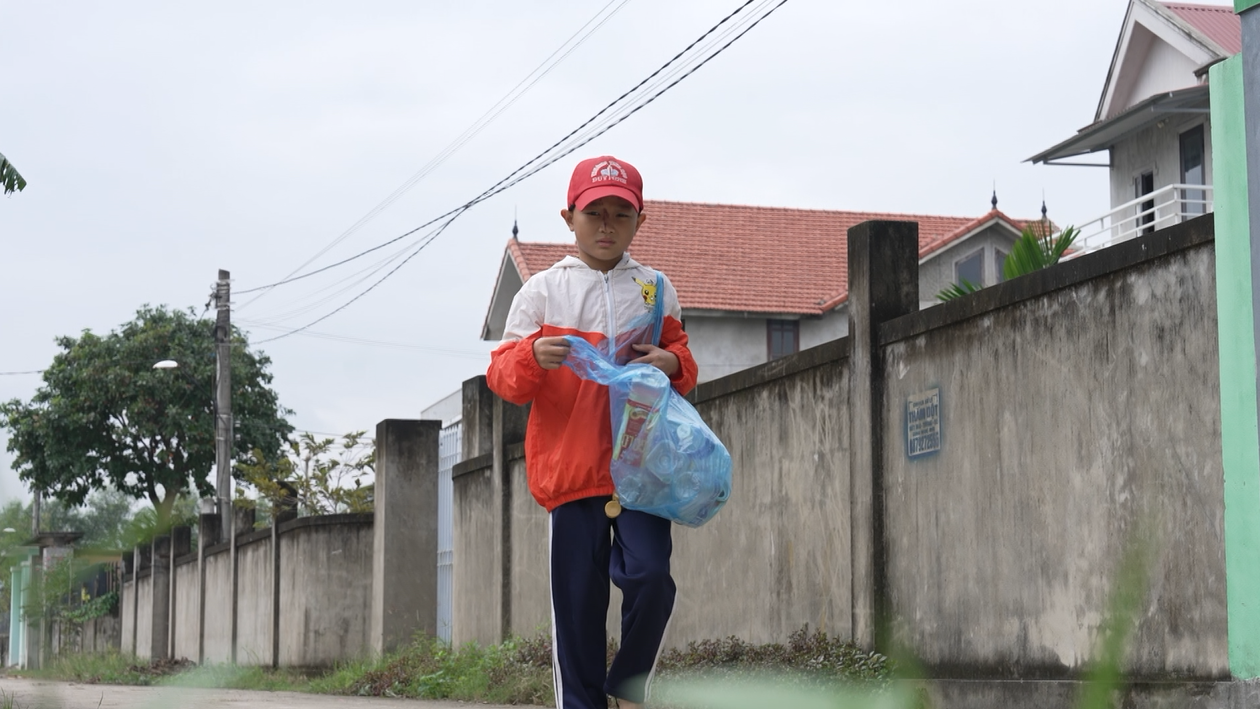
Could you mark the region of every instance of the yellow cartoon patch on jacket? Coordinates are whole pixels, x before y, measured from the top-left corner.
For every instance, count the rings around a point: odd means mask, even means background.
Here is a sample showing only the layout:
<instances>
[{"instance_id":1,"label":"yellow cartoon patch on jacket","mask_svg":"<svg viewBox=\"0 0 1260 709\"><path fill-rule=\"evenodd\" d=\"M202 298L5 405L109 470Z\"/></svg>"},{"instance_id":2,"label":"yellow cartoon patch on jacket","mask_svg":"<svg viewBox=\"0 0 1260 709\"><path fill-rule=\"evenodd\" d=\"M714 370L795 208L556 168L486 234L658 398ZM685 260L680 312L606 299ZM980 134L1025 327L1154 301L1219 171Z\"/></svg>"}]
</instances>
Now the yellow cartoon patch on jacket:
<instances>
[{"instance_id":1,"label":"yellow cartoon patch on jacket","mask_svg":"<svg viewBox=\"0 0 1260 709\"><path fill-rule=\"evenodd\" d=\"M654 307L656 303L657 293L657 284L653 282L646 282L634 277L634 281L640 286L645 306L650 307Z\"/></svg>"}]
</instances>

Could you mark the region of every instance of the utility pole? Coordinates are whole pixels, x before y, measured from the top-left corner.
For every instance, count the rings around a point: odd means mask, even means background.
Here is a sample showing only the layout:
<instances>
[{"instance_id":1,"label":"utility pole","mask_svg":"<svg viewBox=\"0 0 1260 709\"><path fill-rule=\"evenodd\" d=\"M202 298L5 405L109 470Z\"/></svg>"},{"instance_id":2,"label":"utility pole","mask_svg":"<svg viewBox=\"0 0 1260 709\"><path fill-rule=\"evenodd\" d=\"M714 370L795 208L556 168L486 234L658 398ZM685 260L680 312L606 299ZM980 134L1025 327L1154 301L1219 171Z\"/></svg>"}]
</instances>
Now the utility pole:
<instances>
[{"instance_id":1,"label":"utility pole","mask_svg":"<svg viewBox=\"0 0 1260 709\"><path fill-rule=\"evenodd\" d=\"M231 407L231 380L230 273L220 268L214 296L217 311L215 330L216 356L216 411L215 426L217 483L216 490L221 535L232 533L232 479L231 474L234 431Z\"/></svg>"}]
</instances>

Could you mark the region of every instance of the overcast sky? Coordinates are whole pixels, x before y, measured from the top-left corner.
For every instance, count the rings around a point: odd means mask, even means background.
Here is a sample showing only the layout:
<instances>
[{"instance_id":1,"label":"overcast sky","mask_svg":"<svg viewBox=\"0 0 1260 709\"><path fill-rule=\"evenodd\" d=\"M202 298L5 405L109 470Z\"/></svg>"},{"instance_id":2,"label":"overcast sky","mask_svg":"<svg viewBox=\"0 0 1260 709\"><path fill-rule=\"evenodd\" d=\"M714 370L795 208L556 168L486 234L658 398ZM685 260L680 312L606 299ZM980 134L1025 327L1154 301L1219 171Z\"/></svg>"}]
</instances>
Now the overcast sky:
<instances>
[{"instance_id":1,"label":"overcast sky","mask_svg":"<svg viewBox=\"0 0 1260 709\"><path fill-rule=\"evenodd\" d=\"M30 182L26 191L0 201L0 264L4 264L0 373L42 369L56 353L54 338L88 329L104 333L131 319L142 304L203 308L218 268L230 269L237 290L278 281L330 244L420 170L602 9L618 12L485 129L394 203L314 263L321 266L385 241L467 201L549 146L654 70L741 3L734 0L590 0L423 2L36 3L0 0L7 69L0 73L0 149ZM470 211L377 289L311 329L316 333L405 345L398 347L296 335L260 346L274 359L275 386L299 429L333 433L373 428L381 418L410 418L486 369L489 348L478 336L514 217L525 240L567 241L559 215L570 169L578 159L611 152L639 166L648 199L977 216L987 211L995 182L1001 209L1016 217L1038 217L1043 194L1055 221L1080 224L1109 208L1106 169L1030 166L1021 162L1091 122L1127 4L1122 0L1063 0L1053 3L982 0L873 2L790 0L779 11L670 92L576 154ZM345 280L376 259L364 259L320 277L274 290L255 302L238 296L235 316L255 341L281 333L256 327L261 321L296 328L335 309L371 284ZM0 400L29 399L41 382L37 375L0 375ZM0 499L27 494L0 449Z\"/></svg>"}]
</instances>

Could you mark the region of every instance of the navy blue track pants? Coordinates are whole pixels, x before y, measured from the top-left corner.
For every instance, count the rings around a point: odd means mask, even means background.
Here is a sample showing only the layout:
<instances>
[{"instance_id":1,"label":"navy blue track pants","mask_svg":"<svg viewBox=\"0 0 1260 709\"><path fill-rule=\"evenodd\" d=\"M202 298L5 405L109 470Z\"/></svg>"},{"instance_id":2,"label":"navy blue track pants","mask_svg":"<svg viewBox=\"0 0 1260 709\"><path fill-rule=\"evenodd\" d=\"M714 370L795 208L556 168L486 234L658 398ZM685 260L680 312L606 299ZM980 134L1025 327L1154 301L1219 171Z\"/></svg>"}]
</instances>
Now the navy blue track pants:
<instances>
[{"instance_id":1,"label":"navy blue track pants","mask_svg":"<svg viewBox=\"0 0 1260 709\"><path fill-rule=\"evenodd\" d=\"M606 709L608 695L636 702L645 702L647 686L663 645L665 632L673 610L676 587L669 570L672 548L670 521L629 509L610 520L603 509L608 497L578 499L555 508L550 515L550 565L553 630L553 668L558 709ZM606 667L606 623L610 594L610 579L623 593L621 643L611 667Z\"/></svg>"}]
</instances>

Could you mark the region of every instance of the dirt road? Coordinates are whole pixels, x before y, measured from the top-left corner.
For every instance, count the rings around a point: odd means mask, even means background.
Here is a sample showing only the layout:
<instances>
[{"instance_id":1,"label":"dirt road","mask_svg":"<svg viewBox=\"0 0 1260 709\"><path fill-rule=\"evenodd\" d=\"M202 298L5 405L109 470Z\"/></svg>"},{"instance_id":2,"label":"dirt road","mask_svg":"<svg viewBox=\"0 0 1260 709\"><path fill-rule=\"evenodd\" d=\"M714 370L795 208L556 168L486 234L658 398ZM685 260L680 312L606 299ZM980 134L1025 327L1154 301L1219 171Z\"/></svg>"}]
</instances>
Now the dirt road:
<instances>
[{"instance_id":1,"label":"dirt road","mask_svg":"<svg viewBox=\"0 0 1260 709\"><path fill-rule=\"evenodd\" d=\"M76 684L8 678L0 678L0 690L5 697L14 701L13 709L207 709L334 709L494 709L523 709L480 704L454 702L330 696L283 692L268 692L216 689L195 689Z\"/></svg>"}]
</instances>

